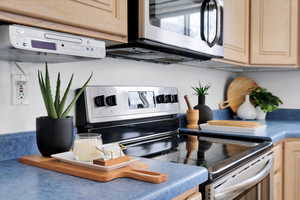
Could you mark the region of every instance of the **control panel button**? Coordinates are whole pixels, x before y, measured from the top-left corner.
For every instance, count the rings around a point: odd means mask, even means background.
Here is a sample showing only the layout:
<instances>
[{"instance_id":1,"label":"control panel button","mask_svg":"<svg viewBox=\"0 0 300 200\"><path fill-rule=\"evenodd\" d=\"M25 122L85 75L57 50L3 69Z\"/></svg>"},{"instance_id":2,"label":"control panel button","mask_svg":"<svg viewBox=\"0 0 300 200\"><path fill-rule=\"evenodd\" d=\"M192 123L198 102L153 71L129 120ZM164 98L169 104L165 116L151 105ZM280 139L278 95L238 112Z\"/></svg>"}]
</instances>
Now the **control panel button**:
<instances>
[{"instance_id":1,"label":"control panel button","mask_svg":"<svg viewBox=\"0 0 300 200\"><path fill-rule=\"evenodd\" d=\"M178 95L176 94L174 95L172 95L172 103L178 103Z\"/></svg>"},{"instance_id":2,"label":"control panel button","mask_svg":"<svg viewBox=\"0 0 300 200\"><path fill-rule=\"evenodd\" d=\"M96 106L97 107L101 107L105 106L105 100L104 95L100 95L102 96L98 96L94 98L94 102Z\"/></svg>"},{"instance_id":3,"label":"control panel button","mask_svg":"<svg viewBox=\"0 0 300 200\"><path fill-rule=\"evenodd\" d=\"M117 102L116 95L112 95L105 98L106 105L111 106L116 106L117 104Z\"/></svg>"},{"instance_id":4,"label":"control panel button","mask_svg":"<svg viewBox=\"0 0 300 200\"><path fill-rule=\"evenodd\" d=\"M165 96L165 103L172 103L172 95L169 94Z\"/></svg>"},{"instance_id":5,"label":"control panel button","mask_svg":"<svg viewBox=\"0 0 300 200\"><path fill-rule=\"evenodd\" d=\"M156 103L159 104L165 103L165 96L163 95L159 95L157 96L156 97Z\"/></svg>"}]
</instances>

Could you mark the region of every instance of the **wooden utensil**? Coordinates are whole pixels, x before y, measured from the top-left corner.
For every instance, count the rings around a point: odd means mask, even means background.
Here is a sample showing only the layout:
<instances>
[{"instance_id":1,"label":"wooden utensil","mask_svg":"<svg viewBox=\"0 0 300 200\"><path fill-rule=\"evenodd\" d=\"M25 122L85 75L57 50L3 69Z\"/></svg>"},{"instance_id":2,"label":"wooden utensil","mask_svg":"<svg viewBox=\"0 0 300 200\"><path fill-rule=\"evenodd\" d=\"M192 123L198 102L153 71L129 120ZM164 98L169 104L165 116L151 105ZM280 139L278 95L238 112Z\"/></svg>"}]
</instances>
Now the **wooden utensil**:
<instances>
[{"instance_id":1,"label":"wooden utensil","mask_svg":"<svg viewBox=\"0 0 300 200\"><path fill-rule=\"evenodd\" d=\"M229 120L212 120L207 122L209 125L224 126L238 127L247 128L256 128L260 126L262 126L262 124L258 122L248 121Z\"/></svg>"},{"instance_id":2,"label":"wooden utensil","mask_svg":"<svg viewBox=\"0 0 300 200\"><path fill-rule=\"evenodd\" d=\"M188 110L193 110L188 98L188 95L185 95L184 98L188 108Z\"/></svg>"},{"instance_id":3,"label":"wooden utensil","mask_svg":"<svg viewBox=\"0 0 300 200\"><path fill-rule=\"evenodd\" d=\"M138 161L131 164L125 167L114 170L108 172L104 171L100 171L95 169L91 169L80 166L73 165L68 163L62 162L54 158L47 158L37 155L33 155L29 156L25 156L19 159L21 163L38 167L66 174L88 179L103 182L107 182L113 180L117 178L130 178L143 181L157 184L164 182L168 180L168 175L157 172L153 172L145 169L149 167L146 164Z\"/></svg>"},{"instance_id":4,"label":"wooden utensil","mask_svg":"<svg viewBox=\"0 0 300 200\"><path fill-rule=\"evenodd\" d=\"M220 109L224 109L230 107L233 112L236 112L240 105L244 102L245 98L245 96L258 87L257 83L253 80L247 77L245 77L241 76L234 79L230 84L227 91L227 100L220 103L219 106Z\"/></svg>"}]
</instances>

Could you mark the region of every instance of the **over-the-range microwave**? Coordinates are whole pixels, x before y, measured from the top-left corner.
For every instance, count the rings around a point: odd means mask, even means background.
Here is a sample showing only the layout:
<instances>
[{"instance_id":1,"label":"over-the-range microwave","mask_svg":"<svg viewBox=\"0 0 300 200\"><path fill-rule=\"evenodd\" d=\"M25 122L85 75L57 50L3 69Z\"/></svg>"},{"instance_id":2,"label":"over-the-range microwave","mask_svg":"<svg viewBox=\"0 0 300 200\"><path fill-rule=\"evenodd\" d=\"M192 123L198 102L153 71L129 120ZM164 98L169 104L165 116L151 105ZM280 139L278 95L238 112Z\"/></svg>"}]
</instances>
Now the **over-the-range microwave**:
<instances>
[{"instance_id":1,"label":"over-the-range microwave","mask_svg":"<svg viewBox=\"0 0 300 200\"><path fill-rule=\"evenodd\" d=\"M111 45L107 50L108 55L116 57L121 57L131 59L162 63L174 63L191 61L195 60L208 60L214 57L223 57L223 0L128 0L128 32L129 42L125 44Z\"/></svg>"}]
</instances>

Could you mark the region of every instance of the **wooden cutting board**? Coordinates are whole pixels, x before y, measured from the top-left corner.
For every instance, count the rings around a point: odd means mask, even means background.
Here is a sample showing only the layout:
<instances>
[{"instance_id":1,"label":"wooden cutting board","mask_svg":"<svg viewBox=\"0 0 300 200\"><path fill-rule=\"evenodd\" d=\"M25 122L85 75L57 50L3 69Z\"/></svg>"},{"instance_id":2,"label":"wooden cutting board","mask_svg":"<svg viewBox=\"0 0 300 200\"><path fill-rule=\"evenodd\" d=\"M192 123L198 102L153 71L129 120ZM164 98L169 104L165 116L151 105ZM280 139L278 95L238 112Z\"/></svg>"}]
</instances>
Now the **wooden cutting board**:
<instances>
[{"instance_id":1,"label":"wooden cutting board","mask_svg":"<svg viewBox=\"0 0 300 200\"><path fill-rule=\"evenodd\" d=\"M241 104L245 101L245 96L258 87L257 83L253 80L247 77L242 76L234 79L230 84L227 91L227 100L219 104L220 109L224 109L230 107L233 112L237 112L237 110Z\"/></svg>"},{"instance_id":2,"label":"wooden cutting board","mask_svg":"<svg viewBox=\"0 0 300 200\"><path fill-rule=\"evenodd\" d=\"M238 127L245 128L256 128L260 126L262 126L262 124L258 122L251 121L247 121L231 120L212 120L207 122L209 125L222 126Z\"/></svg>"},{"instance_id":3,"label":"wooden cutting board","mask_svg":"<svg viewBox=\"0 0 300 200\"><path fill-rule=\"evenodd\" d=\"M32 155L30 156L25 156L19 159L21 163L38 167L66 174L88 179L101 182L106 182L111 181L118 178L130 178L143 181L157 184L164 182L168 180L168 175L157 172L154 172L146 170L149 167L144 163L137 161L125 167L110 171L102 171L74 165L56 160L55 158L48 158L37 155Z\"/></svg>"}]
</instances>

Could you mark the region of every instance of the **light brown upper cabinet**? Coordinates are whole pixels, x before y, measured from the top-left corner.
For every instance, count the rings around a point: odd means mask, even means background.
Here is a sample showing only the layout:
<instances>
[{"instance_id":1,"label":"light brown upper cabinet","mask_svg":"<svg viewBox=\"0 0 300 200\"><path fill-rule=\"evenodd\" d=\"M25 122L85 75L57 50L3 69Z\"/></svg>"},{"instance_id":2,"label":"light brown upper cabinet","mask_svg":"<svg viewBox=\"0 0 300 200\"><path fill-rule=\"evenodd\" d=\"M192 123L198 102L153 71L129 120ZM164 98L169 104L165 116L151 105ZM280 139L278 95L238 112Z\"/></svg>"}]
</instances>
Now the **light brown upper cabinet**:
<instances>
[{"instance_id":1,"label":"light brown upper cabinet","mask_svg":"<svg viewBox=\"0 0 300 200\"><path fill-rule=\"evenodd\" d=\"M48 0L44 1L38 0L1 0L0 7L0 20L5 21L33 26L83 35L104 39L122 42L127 42L127 1L123 0Z\"/></svg>"},{"instance_id":2,"label":"light brown upper cabinet","mask_svg":"<svg viewBox=\"0 0 300 200\"><path fill-rule=\"evenodd\" d=\"M224 3L224 58L230 60L243 63L249 63L249 42L250 20L249 14L250 8L250 0L226 0Z\"/></svg>"},{"instance_id":3,"label":"light brown upper cabinet","mask_svg":"<svg viewBox=\"0 0 300 200\"><path fill-rule=\"evenodd\" d=\"M224 3L224 59L237 64L261 66L277 66L275 65L284 66L298 65L299 52L298 48L300 47L299 38L299 6L298 0L241 0L237 1L233 0L226 0Z\"/></svg>"}]
</instances>

